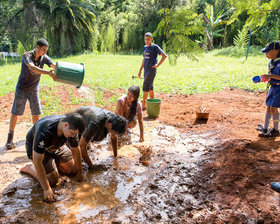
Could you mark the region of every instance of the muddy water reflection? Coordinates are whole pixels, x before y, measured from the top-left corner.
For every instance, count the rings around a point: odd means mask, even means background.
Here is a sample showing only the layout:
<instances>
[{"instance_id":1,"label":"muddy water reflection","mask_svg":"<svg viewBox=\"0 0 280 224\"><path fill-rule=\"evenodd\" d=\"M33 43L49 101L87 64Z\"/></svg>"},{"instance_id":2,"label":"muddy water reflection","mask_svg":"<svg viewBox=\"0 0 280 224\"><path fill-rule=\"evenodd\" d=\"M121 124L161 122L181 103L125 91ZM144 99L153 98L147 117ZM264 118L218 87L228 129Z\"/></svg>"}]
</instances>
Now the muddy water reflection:
<instances>
[{"instance_id":1,"label":"muddy water reflection","mask_svg":"<svg viewBox=\"0 0 280 224\"><path fill-rule=\"evenodd\" d=\"M196 200L191 191L191 173L195 174L196 164L200 158L215 141L214 134L194 135L181 133L175 128L163 125L155 121L147 121L145 125L145 143L139 143L139 134L137 126L131 137L131 144L122 146L119 150L119 158L113 159L112 152L105 141L93 145L90 155L95 164L99 165L95 171L89 171L84 166L86 179L82 184L72 181L55 188L55 192L58 196L58 202L51 204L41 202L42 192L39 185L29 177L24 177L9 186L3 194L0 204L0 221L4 223L16 222L27 223L105 223L113 221L127 223L135 222L168 221L172 220L172 215L179 209L171 204L174 196L180 201L191 201L194 205ZM177 198L182 194L183 200Z\"/></svg>"}]
</instances>

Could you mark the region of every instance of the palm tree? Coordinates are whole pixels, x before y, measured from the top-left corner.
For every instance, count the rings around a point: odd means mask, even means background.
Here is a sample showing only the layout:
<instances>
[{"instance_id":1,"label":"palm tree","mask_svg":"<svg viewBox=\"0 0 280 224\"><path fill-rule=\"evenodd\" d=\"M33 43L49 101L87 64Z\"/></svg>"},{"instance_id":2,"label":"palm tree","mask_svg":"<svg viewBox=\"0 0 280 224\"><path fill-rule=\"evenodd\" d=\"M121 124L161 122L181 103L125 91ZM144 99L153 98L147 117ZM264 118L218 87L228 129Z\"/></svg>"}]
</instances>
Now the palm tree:
<instances>
[{"instance_id":1,"label":"palm tree","mask_svg":"<svg viewBox=\"0 0 280 224\"><path fill-rule=\"evenodd\" d=\"M219 33L224 30L224 28L220 29L217 29L217 27L223 24L227 23L227 21L223 21L222 18L224 16L223 14L223 10L220 12L218 14L215 19L214 14L214 9L213 5L210 5L208 8L208 12L206 13L206 17L203 13L203 19L204 19L206 23L205 32L205 37L207 45L207 50L211 50L214 49L214 39L215 37L219 37L223 36Z\"/></svg>"},{"instance_id":2,"label":"palm tree","mask_svg":"<svg viewBox=\"0 0 280 224\"><path fill-rule=\"evenodd\" d=\"M84 0L44 0L42 1L37 1L37 6L43 13L44 20L47 28L47 33L49 37L54 37L56 42L56 48L55 52L59 55L61 55L62 44L62 40L65 39L66 41L66 49L69 53L73 51L72 46L74 46L76 41L76 37L85 32L94 32L94 26L95 16L93 12L94 6L91 2Z\"/></svg>"},{"instance_id":3,"label":"palm tree","mask_svg":"<svg viewBox=\"0 0 280 224\"><path fill-rule=\"evenodd\" d=\"M158 26L155 32L153 32L160 36L162 33L165 34L167 40L166 43L166 48L169 55L169 62L176 64L177 59L180 55L184 54L188 57L193 60L197 60L196 57L192 53L192 52L201 50L200 49L197 43L191 39L191 35L199 34L203 33L203 27L198 16L189 6L186 6L182 8L176 8L173 10L166 8L161 9L158 13L162 15L163 17Z\"/></svg>"}]
</instances>

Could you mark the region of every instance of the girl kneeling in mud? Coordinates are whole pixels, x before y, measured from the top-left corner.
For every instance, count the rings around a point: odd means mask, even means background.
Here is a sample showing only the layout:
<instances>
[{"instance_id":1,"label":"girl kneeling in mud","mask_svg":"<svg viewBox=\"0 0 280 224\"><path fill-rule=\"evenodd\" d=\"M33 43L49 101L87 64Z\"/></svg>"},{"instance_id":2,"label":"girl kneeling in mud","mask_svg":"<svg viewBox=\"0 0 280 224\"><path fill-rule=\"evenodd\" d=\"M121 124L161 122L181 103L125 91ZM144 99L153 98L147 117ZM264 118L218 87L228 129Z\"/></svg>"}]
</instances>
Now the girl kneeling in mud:
<instances>
[{"instance_id":1,"label":"girl kneeling in mud","mask_svg":"<svg viewBox=\"0 0 280 224\"><path fill-rule=\"evenodd\" d=\"M127 95L124 95L118 99L116 106L115 113L124 117L128 120L128 124L127 127L129 128L133 128L135 127L137 123L136 118L137 117L139 125L140 133L140 137L139 141L142 142L144 141L144 136L143 119L143 115L141 103L138 100L140 93L140 88L137 86L131 86L128 90L128 91Z\"/></svg>"}]
</instances>

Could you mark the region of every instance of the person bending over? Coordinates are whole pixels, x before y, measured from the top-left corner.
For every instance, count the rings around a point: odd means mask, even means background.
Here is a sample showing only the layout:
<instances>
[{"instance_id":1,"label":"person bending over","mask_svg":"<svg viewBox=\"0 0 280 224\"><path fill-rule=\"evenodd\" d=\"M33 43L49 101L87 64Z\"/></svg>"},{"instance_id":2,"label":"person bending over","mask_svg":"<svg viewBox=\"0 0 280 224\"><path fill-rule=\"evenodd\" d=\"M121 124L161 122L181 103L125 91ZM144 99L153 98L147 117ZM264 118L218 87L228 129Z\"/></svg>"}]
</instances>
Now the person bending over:
<instances>
[{"instance_id":1,"label":"person bending over","mask_svg":"<svg viewBox=\"0 0 280 224\"><path fill-rule=\"evenodd\" d=\"M105 109L93 106L92 107L88 106L83 106L74 111L84 117L86 123L86 127L79 144L82 152L82 157L89 167L89 169L94 169L94 165L89 157L87 152L89 143L103 140L109 133L111 137L111 142L115 158L117 155L117 145L118 147L117 137L125 133L126 131L127 120L123 117L115 114Z\"/></svg>"},{"instance_id":2,"label":"person bending over","mask_svg":"<svg viewBox=\"0 0 280 224\"><path fill-rule=\"evenodd\" d=\"M26 149L28 158L32 160L33 165L29 164L19 170L23 173L29 174L33 177L38 180L43 190L44 200L51 203L57 200L52 190L51 186L55 186L58 182L59 178L59 174L73 175L77 175L79 180L83 180L81 157L81 152L78 146L79 140L79 134L82 134L85 126L84 118L80 114L74 113L66 115L52 115L39 119L29 131L26 137ZM66 143L70 146L70 150L68 147L62 147Z\"/></svg>"}]
</instances>

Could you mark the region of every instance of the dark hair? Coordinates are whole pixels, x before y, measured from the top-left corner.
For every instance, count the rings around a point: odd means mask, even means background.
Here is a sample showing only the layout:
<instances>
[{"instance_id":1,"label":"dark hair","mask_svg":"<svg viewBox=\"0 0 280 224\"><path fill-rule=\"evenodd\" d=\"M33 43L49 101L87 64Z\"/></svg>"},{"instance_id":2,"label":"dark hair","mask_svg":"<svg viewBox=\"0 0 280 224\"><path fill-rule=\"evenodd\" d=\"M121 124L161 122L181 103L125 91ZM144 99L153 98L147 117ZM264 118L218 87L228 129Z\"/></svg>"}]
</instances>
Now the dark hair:
<instances>
[{"instance_id":1,"label":"dark hair","mask_svg":"<svg viewBox=\"0 0 280 224\"><path fill-rule=\"evenodd\" d=\"M134 100L131 105L129 114L128 118L128 122L134 121L136 113L138 103L138 99L140 94L140 88L137 86L132 86L127 90L132 93L134 97Z\"/></svg>"},{"instance_id":2,"label":"dark hair","mask_svg":"<svg viewBox=\"0 0 280 224\"><path fill-rule=\"evenodd\" d=\"M48 41L43 38L41 38L37 41L36 46L38 45L40 47L45 46L49 47L49 43L47 42Z\"/></svg>"},{"instance_id":3,"label":"dark hair","mask_svg":"<svg viewBox=\"0 0 280 224\"><path fill-rule=\"evenodd\" d=\"M108 122L112 124L112 130L116 131L117 132L119 133L117 134L124 134L126 130L126 127L127 121L123 116L117 115L113 115L113 116L109 118Z\"/></svg>"},{"instance_id":4,"label":"dark hair","mask_svg":"<svg viewBox=\"0 0 280 224\"><path fill-rule=\"evenodd\" d=\"M78 113L68 113L62 120L62 122L68 122L69 124L69 129L75 130L79 130L79 134L80 134L84 131L85 127L85 121L83 117Z\"/></svg>"},{"instance_id":5,"label":"dark hair","mask_svg":"<svg viewBox=\"0 0 280 224\"><path fill-rule=\"evenodd\" d=\"M144 36L147 36L152 37L152 33L151 32L147 32L147 34L146 32Z\"/></svg>"}]
</instances>

